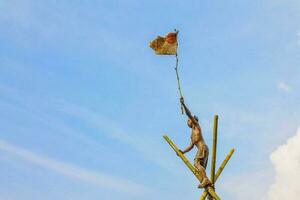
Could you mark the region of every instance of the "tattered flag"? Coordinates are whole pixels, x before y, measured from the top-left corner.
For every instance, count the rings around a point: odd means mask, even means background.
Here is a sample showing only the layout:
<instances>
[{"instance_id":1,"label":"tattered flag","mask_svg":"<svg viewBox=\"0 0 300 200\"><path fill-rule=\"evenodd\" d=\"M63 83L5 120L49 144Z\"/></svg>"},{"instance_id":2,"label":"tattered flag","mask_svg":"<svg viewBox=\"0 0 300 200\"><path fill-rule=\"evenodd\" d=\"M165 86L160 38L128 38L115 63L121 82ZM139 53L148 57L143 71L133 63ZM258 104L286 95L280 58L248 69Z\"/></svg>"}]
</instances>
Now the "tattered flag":
<instances>
[{"instance_id":1,"label":"tattered flag","mask_svg":"<svg viewBox=\"0 0 300 200\"><path fill-rule=\"evenodd\" d=\"M157 55L176 55L177 51L177 47L178 45L177 40L177 36L178 32L177 31L175 32L171 32L169 33L164 37L159 36L155 39L150 42L149 46L154 50Z\"/></svg>"}]
</instances>

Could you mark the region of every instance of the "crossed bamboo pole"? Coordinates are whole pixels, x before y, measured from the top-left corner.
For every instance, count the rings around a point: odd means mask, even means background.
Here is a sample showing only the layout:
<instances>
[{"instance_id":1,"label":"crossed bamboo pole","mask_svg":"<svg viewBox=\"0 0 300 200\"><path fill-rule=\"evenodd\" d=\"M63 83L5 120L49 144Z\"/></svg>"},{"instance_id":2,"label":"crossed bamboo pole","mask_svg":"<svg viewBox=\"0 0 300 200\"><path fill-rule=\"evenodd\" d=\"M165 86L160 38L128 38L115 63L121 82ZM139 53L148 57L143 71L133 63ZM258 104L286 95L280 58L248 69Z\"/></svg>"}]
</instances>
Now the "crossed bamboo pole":
<instances>
[{"instance_id":1,"label":"crossed bamboo pole","mask_svg":"<svg viewBox=\"0 0 300 200\"><path fill-rule=\"evenodd\" d=\"M227 155L218 169L215 175L215 182L217 181L223 170L227 164L233 153L234 153L234 149L232 148ZM207 198L208 193L209 192L205 190L202 194L200 198L200 200L205 200L206 196Z\"/></svg>"},{"instance_id":2,"label":"crossed bamboo pole","mask_svg":"<svg viewBox=\"0 0 300 200\"><path fill-rule=\"evenodd\" d=\"M162 136L164 137L164 138L169 144L173 149L179 156L182 160L192 172L200 182L202 181L197 170L194 167L188 160L179 150L173 142L169 139L167 135ZM213 188L210 186L206 188L208 189L207 190L210 195L214 197L214 199L219 200L220 200L220 199L216 193L215 193Z\"/></svg>"},{"instance_id":3,"label":"crossed bamboo pole","mask_svg":"<svg viewBox=\"0 0 300 200\"><path fill-rule=\"evenodd\" d=\"M216 173L215 172L216 155L217 141L218 120L218 115L214 115L213 135L212 151L211 168L211 179L212 185L205 188L205 190L202 195L201 194L200 200L205 200L205 199L209 194L212 198L216 200L220 200L220 198L215 191L215 186L214 188L215 183L221 174L228 162L234 152L234 149L232 148L227 155L218 169ZM179 150L177 147L170 139L167 135L164 135L163 137L171 147L186 165L192 172L201 183L201 180L198 173L198 172L194 167L188 160Z\"/></svg>"}]
</instances>

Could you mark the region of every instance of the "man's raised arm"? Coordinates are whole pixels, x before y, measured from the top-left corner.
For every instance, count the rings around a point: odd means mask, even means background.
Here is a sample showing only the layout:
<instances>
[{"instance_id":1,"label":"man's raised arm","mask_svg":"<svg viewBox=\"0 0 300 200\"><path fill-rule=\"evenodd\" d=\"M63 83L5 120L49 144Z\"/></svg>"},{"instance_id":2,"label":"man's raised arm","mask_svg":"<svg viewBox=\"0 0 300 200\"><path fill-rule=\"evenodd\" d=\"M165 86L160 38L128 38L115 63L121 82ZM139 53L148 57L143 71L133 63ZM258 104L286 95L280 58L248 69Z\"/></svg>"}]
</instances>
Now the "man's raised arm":
<instances>
[{"instance_id":1,"label":"man's raised arm","mask_svg":"<svg viewBox=\"0 0 300 200\"><path fill-rule=\"evenodd\" d=\"M181 103L184 108L186 115L191 119L194 124L197 124L198 123L192 115L190 111L187 107L184 102L184 98L182 97L181 96L180 101Z\"/></svg>"}]
</instances>

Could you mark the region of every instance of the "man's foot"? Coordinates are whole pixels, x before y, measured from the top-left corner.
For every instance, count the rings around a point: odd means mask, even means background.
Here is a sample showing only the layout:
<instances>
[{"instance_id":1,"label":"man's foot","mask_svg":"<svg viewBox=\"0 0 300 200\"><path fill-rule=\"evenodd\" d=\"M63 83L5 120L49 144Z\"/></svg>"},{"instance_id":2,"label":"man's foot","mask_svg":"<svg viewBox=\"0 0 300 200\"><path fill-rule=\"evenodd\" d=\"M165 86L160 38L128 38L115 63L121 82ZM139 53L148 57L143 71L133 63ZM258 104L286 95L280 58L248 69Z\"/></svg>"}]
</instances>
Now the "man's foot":
<instances>
[{"instance_id":1,"label":"man's foot","mask_svg":"<svg viewBox=\"0 0 300 200\"><path fill-rule=\"evenodd\" d=\"M211 183L211 182L206 176L198 186L198 188L204 188L212 184Z\"/></svg>"},{"instance_id":2,"label":"man's foot","mask_svg":"<svg viewBox=\"0 0 300 200\"><path fill-rule=\"evenodd\" d=\"M210 195L208 195L208 200L214 200L212 196Z\"/></svg>"}]
</instances>

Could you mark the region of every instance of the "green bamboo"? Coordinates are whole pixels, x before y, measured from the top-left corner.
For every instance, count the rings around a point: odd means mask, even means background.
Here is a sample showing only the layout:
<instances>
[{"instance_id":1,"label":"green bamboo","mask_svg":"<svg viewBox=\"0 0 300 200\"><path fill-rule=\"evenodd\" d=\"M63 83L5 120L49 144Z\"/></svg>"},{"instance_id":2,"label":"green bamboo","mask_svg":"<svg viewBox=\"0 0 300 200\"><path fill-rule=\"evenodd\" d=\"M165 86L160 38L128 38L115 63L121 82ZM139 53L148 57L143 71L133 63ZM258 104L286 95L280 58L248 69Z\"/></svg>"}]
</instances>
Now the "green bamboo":
<instances>
[{"instance_id":1,"label":"green bamboo","mask_svg":"<svg viewBox=\"0 0 300 200\"><path fill-rule=\"evenodd\" d=\"M164 135L163 137L171 147L177 154L182 160L186 165L189 168L199 181L201 181L200 177L197 171L194 167L188 160L179 150L173 142L169 139L167 135ZM216 200L221 200L215 192L213 188L210 186L209 185L206 189L211 196Z\"/></svg>"},{"instance_id":2,"label":"green bamboo","mask_svg":"<svg viewBox=\"0 0 300 200\"><path fill-rule=\"evenodd\" d=\"M234 148L232 148L229 152L226 157L223 161L219 168L218 169L215 176L215 181L217 181L217 180L225 167L227 164L229 160L234 152Z\"/></svg>"},{"instance_id":3,"label":"green bamboo","mask_svg":"<svg viewBox=\"0 0 300 200\"><path fill-rule=\"evenodd\" d=\"M215 182L217 181L223 170L227 164L229 160L234 152L234 149L232 148L227 155L218 169L216 174L215 175ZM205 200L206 196L207 198L208 192L205 190L202 194L200 198L200 200Z\"/></svg>"},{"instance_id":4,"label":"green bamboo","mask_svg":"<svg viewBox=\"0 0 300 200\"><path fill-rule=\"evenodd\" d=\"M214 117L213 134L212 152L211 165L211 181L214 186L215 180L215 172L216 156L217 140L218 121L218 115L215 115Z\"/></svg>"},{"instance_id":5,"label":"green bamboo","mask_svg":"<svg viewBox=\"0 0 300 200\"><path fill-rule=\"evenodd\" d=\"M205 190L200 197L200 200L205 200L205 198L206 198L208 194L207 190Z\"/></svg>"},{"instance_id":6,"label":"green bamboo","mask_svg":"<svg viewBox=\"0 0 300 200\"><path fill-rule=\"evenodd\" d=\"M164 138L172 148L178 155L181 159L187 166L198 179L199 175L197 171L194 167L188 160L179 150L173 142L169 139L167 135L162 136L164 137Z\"/></svg>"}]
</instances>

